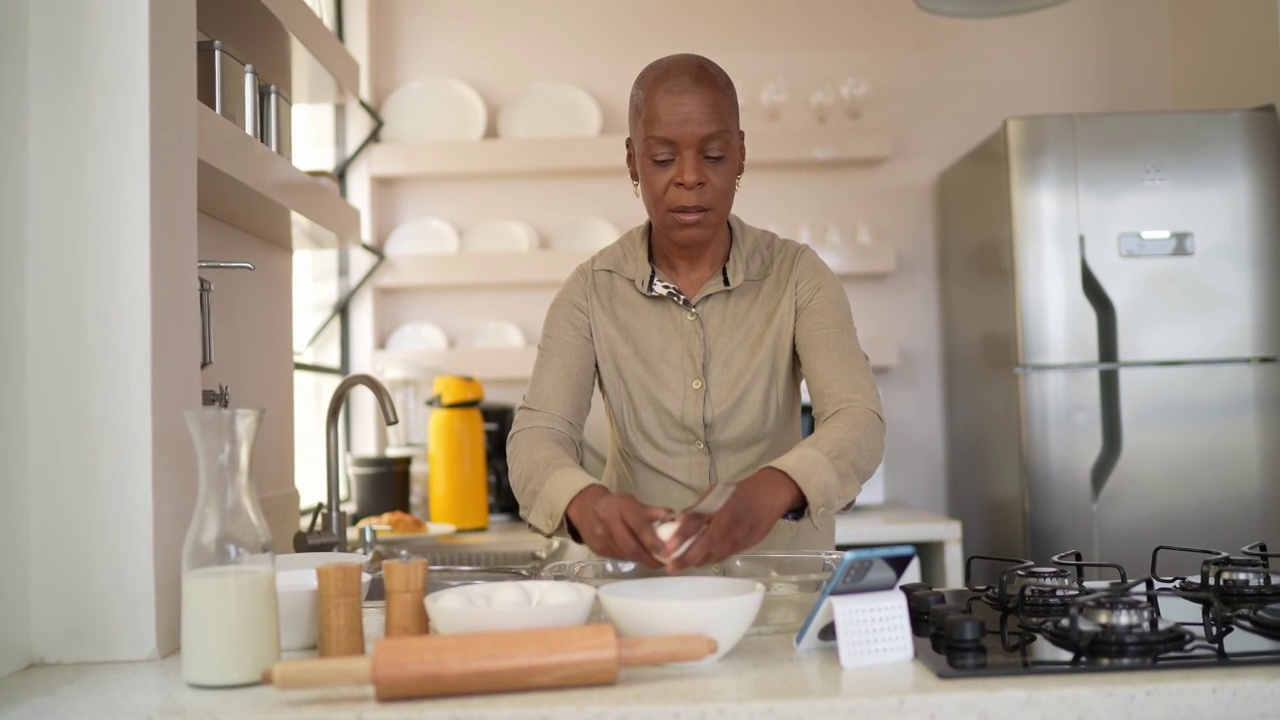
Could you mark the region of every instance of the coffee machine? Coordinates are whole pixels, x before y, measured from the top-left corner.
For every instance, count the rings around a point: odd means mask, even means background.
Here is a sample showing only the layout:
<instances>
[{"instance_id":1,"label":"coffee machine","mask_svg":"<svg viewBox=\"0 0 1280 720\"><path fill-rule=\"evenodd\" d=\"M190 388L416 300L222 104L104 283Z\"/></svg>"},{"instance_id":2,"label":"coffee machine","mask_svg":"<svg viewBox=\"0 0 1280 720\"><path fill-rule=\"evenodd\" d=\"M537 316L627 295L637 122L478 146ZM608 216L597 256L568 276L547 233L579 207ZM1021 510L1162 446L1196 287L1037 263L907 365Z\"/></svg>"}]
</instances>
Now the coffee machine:
<instances>
[{"instance_id":1,"label":"coffee machine","mask_svg":"<svg viewBox=\"0 0 1280 720\"><path fill-rule=\"evenodd\" d=\"M491 515L505 515L516 517L519 513L519 504L511 489L507 463L506 444L514 419L515 409L512 405L497 403L481 403L480 408L484 425L489 487L489 509Z\"/></svg>"}]
</instances>

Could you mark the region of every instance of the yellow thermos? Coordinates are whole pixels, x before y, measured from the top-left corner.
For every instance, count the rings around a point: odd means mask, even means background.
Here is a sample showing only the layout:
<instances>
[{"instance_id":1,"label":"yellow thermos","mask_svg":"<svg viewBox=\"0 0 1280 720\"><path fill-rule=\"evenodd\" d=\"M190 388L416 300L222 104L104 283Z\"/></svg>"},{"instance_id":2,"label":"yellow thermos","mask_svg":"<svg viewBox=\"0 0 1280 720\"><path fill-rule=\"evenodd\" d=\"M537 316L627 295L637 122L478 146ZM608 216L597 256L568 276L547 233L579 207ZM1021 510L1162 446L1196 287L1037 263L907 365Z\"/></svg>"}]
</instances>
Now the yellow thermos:
<instances>
[{"instance_id":1,"label":"yellow thermos","mask_svg":"<svg viewBox=\"0 0 1280 720\"><path fill-rule=\"evenodd\" d=\"M468 377L439 375L433 381L433 396L428 404L433 407L428 424L428 497L430 521L453 524L460 530L482 530L488 527L488 476L486 464L486 448L482 414L478 406L483 399L483 386L476 380Z\"/></svg>"}]
</instances>

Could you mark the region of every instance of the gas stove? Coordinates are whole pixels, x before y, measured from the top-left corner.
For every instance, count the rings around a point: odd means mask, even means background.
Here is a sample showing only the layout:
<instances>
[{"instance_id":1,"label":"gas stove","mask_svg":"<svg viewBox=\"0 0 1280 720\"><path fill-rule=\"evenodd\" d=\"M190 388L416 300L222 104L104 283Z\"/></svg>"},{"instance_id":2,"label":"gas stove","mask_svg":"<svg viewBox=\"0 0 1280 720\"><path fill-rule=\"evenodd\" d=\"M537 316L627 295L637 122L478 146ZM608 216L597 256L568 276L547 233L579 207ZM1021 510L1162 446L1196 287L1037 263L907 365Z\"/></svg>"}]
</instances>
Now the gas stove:
<instances>
[{"instance_id":1,"label":"gas stove","mask_svg":"<svg viewBox=\"0 0 1280 720\"><path fill-rule=\"evenodd\" d=\"M1280 664L1280 568L1272 568L1272 560L1280 557L1260 541L1233 554L1206 549L1159 545L1153 552L1150 574L1134 578L1119 564L1084 560L1080 551L1069 551L1053 556L1046 565L1023 559L976 555L966 560L964 589L937 590L919 582L902 586L910 610L917 659L942 678L1030 674ZM1162 576L1157 570L1168 565L1186 565L1199 563L1198 574ZM989 584L979 584L978 577L985 576Z\"/></svg>"}]
</instances>

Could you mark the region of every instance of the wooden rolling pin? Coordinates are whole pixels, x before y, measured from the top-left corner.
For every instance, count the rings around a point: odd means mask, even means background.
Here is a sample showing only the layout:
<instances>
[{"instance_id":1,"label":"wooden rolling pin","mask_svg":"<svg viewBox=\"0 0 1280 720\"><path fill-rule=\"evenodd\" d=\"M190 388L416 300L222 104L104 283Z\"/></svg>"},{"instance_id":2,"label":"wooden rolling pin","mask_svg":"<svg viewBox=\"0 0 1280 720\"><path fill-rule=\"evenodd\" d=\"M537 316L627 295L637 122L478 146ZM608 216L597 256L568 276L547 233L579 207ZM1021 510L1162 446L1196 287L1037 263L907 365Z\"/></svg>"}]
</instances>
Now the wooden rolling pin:
<instances>
[{"instance_id":1,"label":"wooden rolling pin","mask_svg":"<svg viewBox=\"0 0 1280 720\"><path fill-rule=\"evenodd\" d=\"M378 701L611 684L615 682L620 667L696 661L716 652L716 641L703 635L676 635L646 638L618 638L612 625L603 624L563 628L452 635L423 635L386 638L376 642L371 657L321 658L278 662L264 673L263 681L283 690L373 684Z\"/></svg>"}]
</instances>

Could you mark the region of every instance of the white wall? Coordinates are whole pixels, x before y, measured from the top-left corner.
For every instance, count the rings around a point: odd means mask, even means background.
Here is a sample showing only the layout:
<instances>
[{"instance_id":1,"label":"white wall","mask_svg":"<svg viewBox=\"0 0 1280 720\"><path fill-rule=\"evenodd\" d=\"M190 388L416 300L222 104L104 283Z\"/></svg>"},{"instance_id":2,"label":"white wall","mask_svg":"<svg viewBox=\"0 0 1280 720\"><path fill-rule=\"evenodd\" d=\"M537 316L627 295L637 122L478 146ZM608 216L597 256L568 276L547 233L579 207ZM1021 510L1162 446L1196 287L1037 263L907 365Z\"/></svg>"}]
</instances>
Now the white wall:
<instances>
[{"instance_id":1,"label":"white wall","mask_svg":"<svg viewBox=\"0 0 1280 720\"><path fill-rule=\"evenodd\" d=\"M472 84L486 99L493 119L499 106L536 80L567 81L585 86L603 105L606 133L624 132L629 85L645 63L670 52L702 52L723 65L737 83L747 135L747 172L734 210L749 222L794 235L801 222L852 224L862 219L898 249L899 271L884 280L853 280L846 285L862 332L897 336L902 347L902 365L879 376L888 414L886 465L888 495L925 509L946 510L946 494L933 192L937 173L1011 114L1046 112L1167 108L1170 92L1168 3L1164 0L1077 0L1055 9L1008 19L966 22L925 15L906 0L813 0L804 3L658 0L643 5L585 0L513 3L496 0L384 0L372 4L370 95L377 105L404 82L428 76L456 76ZM379 242L403 219L438 214L463 228L477 220L507 216L532 222L542 233L579 214L599 214L626 228L642 220L644 212L628 186L620 147L617 175L604 178L384 183L375 188L372 209ZM863 123L889 129L896 147L892 160L874 169L756 170L751 165L751 132L766 125L758 99L768 77L784 77L792 98L783 121L799 131L814 124L806 101L818 81L854 73L864 75L873 87ZM385 303L372 334L380 344L399 320L429 318L456 333L465 323L489 317L510 318L536 339L551 291L518 291L506 293L435 293ZM519 399L519 386L494 389L504 399Z\"/></svg>"},{"instance_id":2,"label":"white wall","mask_svg":"<svg viewBox=\"0 0 1280 720\"><path fill-rule=\"evenodd\" d=\"M29 518L26 349L27 317L27 193L26 189L28 122L27 89L28 85L27 26L29 0L16 0L5 4L6 20L0 24L0 86L4 99L0 106L0 165L0 397L6 399L0 405L0 457L5 457L5 468L0 477L0 540L6 549L0 559L0 649L0 676L25 666L30 662L31 648L29 628L30 606L28 595L31 551Z\"/></svg>"},{"instance_id":3,"label":"white wall","mask_svg":"<svg viewBox=\"0 0 1280 720\"><path fill-rule=\"evenodd\" d=\"M1180 109L1208 109L1245 107L1280 102L1280 35L1278 31L1277 2L1273 0L1233 0L1229 2L1206 3L1201 0L1169 0L1170 14L1173 106Z\"/></svg>"},{"instance_id":4,"label":"white wall","mask_svg":"<svg viewBox=\"0 0 1280 720\"><path fill-rule=\"evenodd\" d=\"M298 496L294 488L293 395L291 332L291 299L292 252L260 240L204 214L198 216L199 252L201 260L246 261L255 264L255 271L203 270L199 274L212 282L214 363L200 374L203 388L214 389L222 382L231 389L231 407L262 408L266 410L257 439L253 467L255 488L265 515L272 528L277 552L289 552L293 532L299 528Z\"/></svg>"},{"instance_id":5,"label":"white wall","mask_svg":"<svg viewBox=\"0 0 1280 720\"><path fill-rule=\"evenodd\" d=\"M198 324L196 318L194 208L194 61L185 50L194 34L194 3L187 0L122 0L108 4L82 0L30 3L30 128L27 386L34 389L29 406L30 547L34 554L29 583L31 641L35 661L65 662L154 658L177 645L178 554L195 484L191 443L178 411L198 403Z\"/></svg>"}]
</instances>

